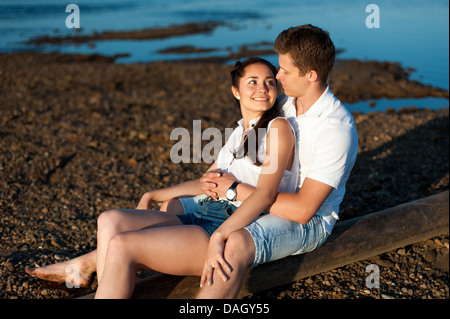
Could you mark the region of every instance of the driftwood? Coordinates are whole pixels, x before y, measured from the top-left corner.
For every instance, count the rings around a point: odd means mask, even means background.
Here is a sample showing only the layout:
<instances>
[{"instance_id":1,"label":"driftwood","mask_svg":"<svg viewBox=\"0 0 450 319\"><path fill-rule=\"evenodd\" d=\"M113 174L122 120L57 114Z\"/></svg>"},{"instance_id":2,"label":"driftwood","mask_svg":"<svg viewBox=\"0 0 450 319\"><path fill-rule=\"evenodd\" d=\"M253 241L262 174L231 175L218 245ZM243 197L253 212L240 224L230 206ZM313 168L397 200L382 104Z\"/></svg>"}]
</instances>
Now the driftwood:
<instances>
[{"instance_id":1,"label":"driftwood","mask_svg":"<svg viewBox=\"0 0 450 319\"><path fill-rule=\"evenodd\" d=\"M239 298L257 292L269 289L336 268L411 244L449 232L449 191L377 212L337 223L332 234L324 244L313 252L289 257L248 269L244 283L238 295ZM198 292L199 278L190 276L184 277L159 274L137 281L133 298L147 298L151 299L172 298L183 299L194 298ZM94 298L92 293L81 298Z\"/></svg>"}]
</instances>

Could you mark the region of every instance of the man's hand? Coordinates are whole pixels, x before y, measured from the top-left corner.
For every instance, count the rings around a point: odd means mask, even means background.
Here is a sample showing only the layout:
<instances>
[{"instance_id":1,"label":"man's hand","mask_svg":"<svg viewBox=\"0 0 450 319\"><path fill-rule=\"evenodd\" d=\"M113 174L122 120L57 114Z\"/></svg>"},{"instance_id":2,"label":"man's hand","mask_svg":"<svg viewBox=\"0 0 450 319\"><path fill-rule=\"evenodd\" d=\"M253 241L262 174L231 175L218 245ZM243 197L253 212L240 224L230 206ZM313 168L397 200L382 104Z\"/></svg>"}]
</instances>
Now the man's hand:
<instances>
[{"instance_id":1,"label":"man's hand","mask_svg":"<svg viewBox=\"0 0 450 319\"><path fill-rule=\"evenodd\" d=\"M235 177L226 172L216 169L217 170L212 170L205 173L200 179L201 185L202 183L201 189L206 195L216 199L219 197L226 198L226 192L231 185L236 179Z\"/></svg>"}]
</instances>

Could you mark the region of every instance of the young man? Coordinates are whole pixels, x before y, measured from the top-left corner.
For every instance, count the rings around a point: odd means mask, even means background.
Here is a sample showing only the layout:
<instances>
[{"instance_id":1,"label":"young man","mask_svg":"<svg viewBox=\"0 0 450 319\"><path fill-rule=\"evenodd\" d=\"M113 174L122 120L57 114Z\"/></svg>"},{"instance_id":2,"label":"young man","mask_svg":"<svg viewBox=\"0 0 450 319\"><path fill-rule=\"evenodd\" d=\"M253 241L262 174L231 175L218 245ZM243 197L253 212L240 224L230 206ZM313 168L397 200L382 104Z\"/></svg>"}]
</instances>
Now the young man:
<instances>
[{"instance_id":1,"label":"young man","mask_svg":"<svg viewBox=\"0 0 450 319\"><path fill-rule=\"evenodd\" d=\"M335 60L335 48L327 32L315 26L305 25L284 30L276 39L275 49L279 56L280 69L276 77L283 86L285 94L279 99L282 112L289 120L296 131L296 154L299 158L298 184L299 188L298 193L279 193L275 202L269 209L270 214L263 215L247 227L230 235L225 246L224 259L234 268L227 281L215 280L213 285L202 288L199 298L217 298L236 297L244 279L245 272L248 267L271 261L291 255L303 253L313 250L322 244L331 232L338 217L339 207L345 193L345 185L355 162L358 149L358 137L352 116L331 92L327 84L327 79ZM225 172L209 172L202 177L205 194L212 196L224 196L230 185L234 182L234 178ZM254 189L241 182L235 189L238 200L244 200ZM211 269L212 276L224 275L221 269Z\"/></svg>"},{"instance_id":2,"label":"young man","mask_svg":"<svg viewBox=\"0 0 450 319\"><path fill-rule=\"evenodd\" d=\"M277 76L283 87L286 94L280 98L280 105L283 115L290 121L296 132L296 154L299 158L298 177L298 191L294 193L279 193L273 205L267 209L271 214L263 214L243 229L231 233L226 240L223 258L233 271L225 273L222 269L229 267L208 268L206 276L212 279L212 285L203 285L197 298L234 298L239 292L247 268L295 254L305 253L318 247L326 240L338 218L339 207L345 192L345 185L355 161L358 148L358 139L352 116L328 89L327 79L335 60L335 48L327 32L309 24L284 30L275 41L275 49L279 56L280 69ZM87 282L89 277L95 270L97 253L94 251L70 261L26 271L33 275L47 280L64 281L66 274L65 267L71 263L80 267L82 284ZM230 187L236 180L225 172L207 172L201 179L204 192L208 195L214 197L218 196L226 198ZM255 189L240 182L234 189L236 200L244 201ZM149 199L144 196L139 204L138 208L146 209ZM203 267L204 260L198 260ZM170 203L165 202L166 209Z\"/></svg>"}]
</instances>

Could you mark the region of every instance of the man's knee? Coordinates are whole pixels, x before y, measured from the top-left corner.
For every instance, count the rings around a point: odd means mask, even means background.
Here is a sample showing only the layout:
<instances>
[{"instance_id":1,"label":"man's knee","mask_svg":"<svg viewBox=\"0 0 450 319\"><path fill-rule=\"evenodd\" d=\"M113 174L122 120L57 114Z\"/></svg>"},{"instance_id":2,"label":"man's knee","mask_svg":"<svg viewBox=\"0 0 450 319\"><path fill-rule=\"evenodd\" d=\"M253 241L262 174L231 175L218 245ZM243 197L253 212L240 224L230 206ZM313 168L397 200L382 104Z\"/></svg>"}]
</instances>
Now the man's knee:
<instances>
[{"instance_id":1,"label":"man's knee","mask_svg":"<svg viewBox=\"0 0 450 319\"><path fill-rule=\"evenodd\" d=\"M250 266L253 262L255 254L255 246L252 238L249 232L245 229L241 229L230 234L228 238L225 246L224 255L225 259L236 266L241 266L246 267Z\"/></svg>"}]
</instances>

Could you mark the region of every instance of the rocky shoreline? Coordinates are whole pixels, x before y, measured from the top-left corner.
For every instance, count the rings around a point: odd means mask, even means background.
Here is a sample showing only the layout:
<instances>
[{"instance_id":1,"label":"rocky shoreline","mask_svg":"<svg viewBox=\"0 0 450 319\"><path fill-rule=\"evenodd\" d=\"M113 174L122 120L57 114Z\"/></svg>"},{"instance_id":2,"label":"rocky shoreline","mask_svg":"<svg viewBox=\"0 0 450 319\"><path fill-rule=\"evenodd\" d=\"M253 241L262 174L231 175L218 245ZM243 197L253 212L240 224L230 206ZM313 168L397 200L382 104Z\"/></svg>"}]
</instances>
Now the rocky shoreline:
<instances>
[{"instance_id":1,"label":"rocky shoreline","mask_svg":"<svg viewBox=\"0 0 450 319\"><path fill-rule=\"evenodd\" d=\"M229 88L229 66L214 63L196 62L114 64L114 58L95 56L25 53L0 54L0 219L0 298L38 299L73 298L94 291L95 283L90 287L75 289L29 277L24 270L25 266L40 266L69 259L96 248L96 219L102 211L117 207L132 208L145 191L170 185L200 176L210 164L172 163L169 150L177 142L170 139L170 132L179 126L192 131L193 120L201 120L202 127L233 128L239 117L239 112L233 103ZM449 169L449 130L448 107L437 111L406 108L399 111L354 113L360 142L358 159L350 179L340 216L344 220L438 193L448 189ZM330 299L365 298L448 299L448 260L449 246L448 233L434 238L299 281L293 284L250 296L256 298ZM448 97L448 92L408 80L409 72L395 63L339 61L331 76L330 87L343 102L383 97L428 96ZM381 267L381 288L369 289L365 286L366 266L373 263Z\"/></svg>"},{"instance_id":2,"label":"rocky shoreline","mask_svg":"<svg viewBox=\"0 0 450 319\"><path fill-rule=\"evenodd\" d=\"M30 39L26 42L29 44L34 44L38 45L47 44L63 45L69 43L93 43L97 41L112 40L140 40L163 39L188 35L195 34L209 33L219 26L224 24L223 22L213 21L205 21L207 22L195 23L193 22L165 27L157 28L148 28L140 30L118 31L113 31L95 32L92 34L76 34L69 36L42 36Z\"/></svg>"}]
</instances>

